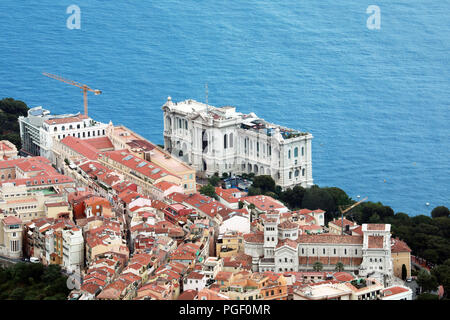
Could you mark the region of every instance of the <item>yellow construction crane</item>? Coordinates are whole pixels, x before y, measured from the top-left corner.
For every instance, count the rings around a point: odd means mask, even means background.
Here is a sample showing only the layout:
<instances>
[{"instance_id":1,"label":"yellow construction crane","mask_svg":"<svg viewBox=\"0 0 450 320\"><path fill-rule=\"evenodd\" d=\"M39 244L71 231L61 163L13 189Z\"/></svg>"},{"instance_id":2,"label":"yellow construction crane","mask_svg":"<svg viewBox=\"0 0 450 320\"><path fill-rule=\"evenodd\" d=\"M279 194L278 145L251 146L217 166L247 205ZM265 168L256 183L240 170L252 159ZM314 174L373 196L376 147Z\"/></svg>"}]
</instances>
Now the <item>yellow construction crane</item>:
<instances>
[{"instance_id":1,"label":"yellow construction crane","mask_svg":"<svg viewBox=\"0 0 450 320\"><path fill-rule=\"evenodd\" d=\"M93 89L84 84L79 83L68 79L63 78L63 77L47 73L44 72L43 75L47 76L47 77L55 79L77 87L82 89L83 93L84 101L84 113L87 117L88 115L88 109L87 92L89 91L94 92L95 95L98 95L102 93L102 91L97 89Z\"/></svg>"},{"instance_id":2,"label":"yellow construction crane","mask_svg":"<svg viewBox=\"0 0 450 320\"><path fill-rule=\"evenodd\" d=\"M344 231L344 220L343 222L344 214L346 213L352 209L368 199L368 197L366 197L358 202L357 202L345 209L342 208L342 206L339 206L339 208L341 212L341 235L343 235Z\"/></svg>"}]
</instances>

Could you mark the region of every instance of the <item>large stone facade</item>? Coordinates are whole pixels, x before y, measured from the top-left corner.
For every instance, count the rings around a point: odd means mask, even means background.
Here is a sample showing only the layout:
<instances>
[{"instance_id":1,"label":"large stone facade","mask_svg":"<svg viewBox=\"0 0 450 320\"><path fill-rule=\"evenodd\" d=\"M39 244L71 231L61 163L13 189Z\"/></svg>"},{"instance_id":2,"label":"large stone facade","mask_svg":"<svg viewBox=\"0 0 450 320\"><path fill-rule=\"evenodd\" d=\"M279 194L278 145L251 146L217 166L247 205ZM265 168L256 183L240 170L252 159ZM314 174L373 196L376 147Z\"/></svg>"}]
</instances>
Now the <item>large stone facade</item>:
<instances>
[{"instance_id":1,"label":"large stone facade","mask_svg":"<svg viewBox=\"0 0 450 320\"><path fill-rule=\"evenodd\" d=\"M301 132L269 123L257 117L254 113L246 114L237 112L235 107L227 106L218 108L192 100L175 103L169 98L162 108L164 112L164 145L166 150L207 176L212 176L215 172L232 174L253 173L257 175L271 175L279 186L285 188L300 185L307 187L313 185L311 150L311 141L313 137L310 133Z\"/></svg>"},{"instance_id":2,"label":"large stone facade","mask_svg":"<svg viewBox=\"0 0 450 320\"><path fill-rule=\"evenodd\" d=\"M245 254L252 256L253 270L261 272L266 271L282 272L293 271L304 271L313 270L315 262L321 262L325 271L334 271L337 263L341 262L344 266L344 270L357 273L362 276L376 278L382 281L390 281L393 274L391 254L390 225L386 224L362 224L363 236L355 235L318 234L314 235L302 234L300 229L293 223L286 221L280 223L279 214L271 213L264 216L264 231L255 232L244 235Z\"/></svg>"}]
</instances>

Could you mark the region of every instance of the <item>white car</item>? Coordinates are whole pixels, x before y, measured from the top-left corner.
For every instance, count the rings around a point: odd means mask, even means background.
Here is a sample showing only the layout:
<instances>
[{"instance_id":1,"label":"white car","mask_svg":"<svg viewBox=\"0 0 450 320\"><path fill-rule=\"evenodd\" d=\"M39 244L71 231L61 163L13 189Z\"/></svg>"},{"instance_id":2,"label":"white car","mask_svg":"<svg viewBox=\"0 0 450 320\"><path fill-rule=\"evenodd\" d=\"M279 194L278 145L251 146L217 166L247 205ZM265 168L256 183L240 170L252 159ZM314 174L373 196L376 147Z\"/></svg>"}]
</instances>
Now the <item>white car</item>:
<instances>
[{"instance_id":1,"label":"white car","mask_svg":"<svg viewBox=\"0 0 450 320\"><path fill-rule=\"evenodd\" d=\"M39 259L35 257L31 257L30 260L31 263L38 263L41 261Z\"/></svg>"}]
</instances>

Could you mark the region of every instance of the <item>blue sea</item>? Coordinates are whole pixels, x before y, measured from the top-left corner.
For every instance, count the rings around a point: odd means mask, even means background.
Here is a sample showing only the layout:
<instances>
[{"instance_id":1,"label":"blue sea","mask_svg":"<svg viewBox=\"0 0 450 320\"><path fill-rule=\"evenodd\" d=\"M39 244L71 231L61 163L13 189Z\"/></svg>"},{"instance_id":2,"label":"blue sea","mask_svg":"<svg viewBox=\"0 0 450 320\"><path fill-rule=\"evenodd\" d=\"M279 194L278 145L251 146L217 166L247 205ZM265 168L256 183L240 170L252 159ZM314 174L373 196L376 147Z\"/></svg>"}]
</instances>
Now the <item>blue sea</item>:
<instances>
[{"instance_id":1,"label":"blue sea","mask_svg":"<svg viewBox=\"0 0 450 320\"><path fill-rule=\"evenodd\" d=\"M56 114L83 112L82 94L79 89L43 76L41 72L48 72L81 82L104 91L100 96L89 95L89 114L96 120L126 125L155 143L163 144L163 123L161 107L170 95L174 101L189 99L205 101L205 86L207 82L209 103L216 106L232 105L242 112L253 112L271 122L313 133L313 176L316 184L323 186L339 186L355 199L359 195L389 205L397 212L428 215L433 207L440 205L450 206L450 1L349 0L345 1L265 0L240 1L174 0L155 1L129 0L38 0L0 0L0 98L9 97L22 100L32 107L41 105ZM371 14L365 11L371 4L380 7L380 30L369 29L366 22ZM80 7L80 29L68 29L66 23L71 14L65 13L70 4Z\"/></svg>"}]
</instances>

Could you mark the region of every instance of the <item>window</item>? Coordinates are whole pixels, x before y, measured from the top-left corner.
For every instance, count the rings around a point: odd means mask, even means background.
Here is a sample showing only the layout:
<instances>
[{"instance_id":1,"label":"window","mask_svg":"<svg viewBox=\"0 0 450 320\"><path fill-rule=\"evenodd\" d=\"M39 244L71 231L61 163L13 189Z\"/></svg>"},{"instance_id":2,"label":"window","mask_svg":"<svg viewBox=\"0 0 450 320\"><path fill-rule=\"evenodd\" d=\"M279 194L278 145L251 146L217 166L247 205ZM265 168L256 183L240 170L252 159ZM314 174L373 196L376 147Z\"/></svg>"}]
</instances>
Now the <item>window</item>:
<instances>
[{"instance_id":1,"label":"window","mask_svg":"<svg viewBox=\"0 0 450 320\"><path fill-rule=\"evenodd\" d=\"M291 150L288 150L288 159L292 158L291 157Z\"/></svg>"},{"instance_id":2,"label":"window","mask_svg":"<svg viewBox=\"0 0 450 320\"><path fill-rule=\"evenodd\" d=\"M294 157L298 157L298 147L295 147L294 152Z\"/></svg>"},{"instance_id":3,"label":"window","mask_svg":"<svg viewBox=\"0 0 450 320\"><path fill-rule=\"evenodd\" d=\"M304 147L302 147L301 155L304 156Z\"/></svg>"},{"instance_id":4,"label":"window","mask_svg":"<svg viewBox=\"0 0 450 320\"><path fill-rule=\"evenodd\" d=\"M289 179L292 179L292 172L289 172Z\"/></svg>"},{"instance_id":5,"label":"window","mask_svg":"<svg viewBox=\"0 0 450 320\"><path fill-rule=\"evenodd\" d=\"M302 176L305 176L305 169L302 169Z\"/></svg>"},{"instance_id":6,"label":"window","mask_svg":"<svg viewBox=\"0 0 450 320\"><path fill-rule=\"evenodd\" d=\"M230 133L229 138L229 147L232 148L233 146L233 133Z\"/></svg>"}]
</instances>

